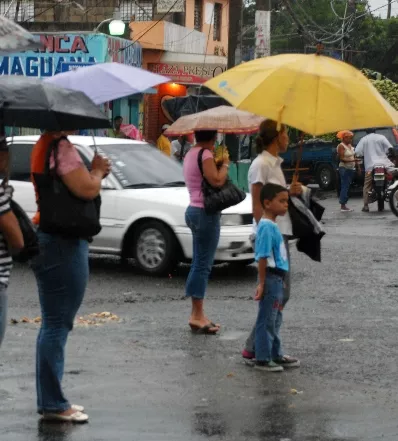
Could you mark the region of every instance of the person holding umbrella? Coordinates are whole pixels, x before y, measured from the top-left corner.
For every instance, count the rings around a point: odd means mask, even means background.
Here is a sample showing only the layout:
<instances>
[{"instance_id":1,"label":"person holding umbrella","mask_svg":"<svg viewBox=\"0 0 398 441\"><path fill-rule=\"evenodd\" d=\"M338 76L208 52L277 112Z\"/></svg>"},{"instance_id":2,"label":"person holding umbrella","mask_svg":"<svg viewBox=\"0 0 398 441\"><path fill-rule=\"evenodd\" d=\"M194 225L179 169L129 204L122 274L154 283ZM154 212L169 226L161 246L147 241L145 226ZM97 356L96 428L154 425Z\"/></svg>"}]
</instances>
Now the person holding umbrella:
<instances>
[{"instance_id":1,"label":"person holding umbrella","mask_svg":"<svg viewBox=\"0 0 398 441\"><path fill-rule=\"evenodd\" d=\"M69 237L55 231L51 233L45 232L40 228L40 205L44 203L37 181L45 172L47 165L49 148L53 148L53 152L50 156L50 167L59 177L62 182L76 198L88 201L96 199L100 193L102 179L106 177L110 171L110 161L96 154L91 165L91 172L86 168L77 150L69 141L64 133L44 133L33 149L31 159L32 179L36 190L38 209L33 221L38 227L38 236L40 248L40 254L33 259L31 265L37 280L41 310L42 322L37 341L36 383L38 412L46 419L60 422L83 423L89 420L82 406L70 404L63 392L61 383L64 372L65 348L69 332L72 330L75 317L83 299L89 275L88 256L88 240L73 236Z\"/></svg>"},{"instance_id":2,"label":"person holding umbrella","mask_svg":"<svg viewBox=\"0 0 398 441\"><path fill-rule=\"evenodd\" d=\"M248 175L249 186L252 197L253 209L253 233L251 239L254 247L257 231L258 224L263 215L263 208L260 197L261 191L264 185L268 183L276 184L287 188L286 181L281 166L283 161L278 154L286 151L289 143L289 138L286 127L282 124L279 130L276 122L271 120L264 120L260 126L259 132L256 141L256 146L258 155L251 165ZM283 236L285 246L287 253L288 267L290 267L289 238L292 238L292 223L288 212L285 216L277 218L277 224ZM241 356L251 365L255 357L255 333L256 327L254 326L246 342ZM279 352L275 357L271 369L274 363L276 369L279 365L285 368L294 367L298 367L301 363L295 358L284 354L279 346ZM288 269L284 278L284 290L281 308L285 307L290 298L290 269ZM291 196L297 196L301 194L303 190L302 185L298 182L294 182L290 187L289 192Z\"/></svg>"}]
</instances>

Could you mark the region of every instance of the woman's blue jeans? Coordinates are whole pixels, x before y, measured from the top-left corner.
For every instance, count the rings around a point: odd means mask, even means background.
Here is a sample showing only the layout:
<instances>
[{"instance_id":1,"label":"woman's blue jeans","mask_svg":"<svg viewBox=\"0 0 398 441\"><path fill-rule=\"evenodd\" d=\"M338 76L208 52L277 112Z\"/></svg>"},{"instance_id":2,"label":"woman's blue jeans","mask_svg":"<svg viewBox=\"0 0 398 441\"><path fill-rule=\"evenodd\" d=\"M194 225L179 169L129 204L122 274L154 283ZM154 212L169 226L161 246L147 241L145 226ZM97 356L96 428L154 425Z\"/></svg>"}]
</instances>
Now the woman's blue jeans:
<instances>
[{"instance_id":1,"label":"woman's blue jeans","mask_svg":"<svg viewBox=\"0 0 398 441\"><path fill-rule=\"evenodd\" d=\"M339 170L341 186L340 191L340 196L339 201L341 205L345 205L348 201L349 197L349 191L351 184L353 178L355 173L355 170L342 167L340 167Z\"/></svg>"},{"instance_id":2,"label":"woman's blue jeans","mask_svg":"<svg viewBox=\"0 0 398 441\"><path fill-rule=\"evenodd\" d=\"M75 317L83 299L89 275L88 256L88 241L79 239L69 239L39 231L38 235L40 247L40 253L32 262L32 268L35 274L38 287L41 310L42 322L37 341L36 376L37 398L38 412L62 412L70 408L70 404L63 394L61 384L64 372L64 352L68 334L72 330Z\"/></svg>"},{"instance_id":3,"label":"woman's blue jeans","mask_svg":"<svg viewBox=\"0 0 398 441\"><path fill-rule=\"evenodd\" d=\"M198 299L204 299L209 277L214 261L214 259L218 244L220 235L220 214L207 215L203 208L188 206L185 217L187 225L191 229L193 238L193 255L191 268L186 283L186 296Z\"/></svg>"}]
</instances>

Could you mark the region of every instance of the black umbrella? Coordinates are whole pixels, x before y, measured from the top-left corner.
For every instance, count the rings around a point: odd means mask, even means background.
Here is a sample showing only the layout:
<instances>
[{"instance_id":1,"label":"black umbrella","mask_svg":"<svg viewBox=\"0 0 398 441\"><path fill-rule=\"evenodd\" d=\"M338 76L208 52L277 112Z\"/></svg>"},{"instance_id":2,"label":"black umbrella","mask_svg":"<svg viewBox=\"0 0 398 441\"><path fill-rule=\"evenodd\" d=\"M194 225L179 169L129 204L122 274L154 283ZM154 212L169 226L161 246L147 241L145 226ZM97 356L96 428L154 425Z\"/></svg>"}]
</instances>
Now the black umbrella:
<instances>
[{"instance_id":1,"label":"black umbrella","mask_svg":"<svg viewBox=\"0 0 398 441\"><path fill-rule=\"evenodd\" d=\"M0 110L4 125L9 126L45 129L50 131L107 128L111 126L108 119L92 101L84 93L61 88L40 80L17 76L0 76Z\"/></svg>"}]
</instances>

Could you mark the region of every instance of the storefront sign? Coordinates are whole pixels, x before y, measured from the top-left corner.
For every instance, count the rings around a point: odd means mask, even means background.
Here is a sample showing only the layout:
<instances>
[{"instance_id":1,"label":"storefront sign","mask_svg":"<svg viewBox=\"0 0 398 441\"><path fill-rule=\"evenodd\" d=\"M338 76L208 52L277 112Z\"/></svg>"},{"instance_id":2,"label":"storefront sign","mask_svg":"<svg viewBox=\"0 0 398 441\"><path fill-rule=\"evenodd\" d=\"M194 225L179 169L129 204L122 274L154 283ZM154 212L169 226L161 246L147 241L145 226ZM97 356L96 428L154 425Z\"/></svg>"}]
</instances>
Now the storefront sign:
<instances>
[{"instance_id":1,"label":"storefront sign","mask_svg":"<svg viewBox=\"0 0 398 441\"><path fill-rule=\"evenodd\" d=\"M137 43L133 45L127 40L94 33L92 34L36 35L37 39L42 43L42 47L35 51L28 51L6 56L0 56L0 75L21 75L40 78L50 77L61 72L88 65L110 61L116 61L135 66L141 66L142 56L141 46Z\"/></svg>"},{"instance_id":2,"label":"storefront sign","mask_svg":"<svg viewBox=\"0 0 398 441\"><path fill-rule=\"evenodd\" d=\"M77 62L75 63L71 62L73 63L63 63L61 68L62 72L74 71L81 68L90 66L96 63L81 63Z\"/></svg>"},{"instance_id":3,"label":"storefront sign","mask_svg":"<svg viewBox=\"0 0 398 441\"><path fill-rule=\"evenodd\" d=\"M184 0L157 0L156 4L156 8L158 13L165 13L184 12L184 9L185 11L184 4L185 4Z\"/></svg>"},{"instance_id":4,"label":"storefront sign","mask_svg":"<svg viewBox=\"0 0 398 441\"><path fill-rule=\"evenodd\" d=\"M208 80L222 73L226 70L226 65L208 64L201 65L192 63L180 64L172 64L155 63L147 65L149 70L155 73L169 77L173 82L185 84L202 84Z\"/></svg>"}]
</instances>

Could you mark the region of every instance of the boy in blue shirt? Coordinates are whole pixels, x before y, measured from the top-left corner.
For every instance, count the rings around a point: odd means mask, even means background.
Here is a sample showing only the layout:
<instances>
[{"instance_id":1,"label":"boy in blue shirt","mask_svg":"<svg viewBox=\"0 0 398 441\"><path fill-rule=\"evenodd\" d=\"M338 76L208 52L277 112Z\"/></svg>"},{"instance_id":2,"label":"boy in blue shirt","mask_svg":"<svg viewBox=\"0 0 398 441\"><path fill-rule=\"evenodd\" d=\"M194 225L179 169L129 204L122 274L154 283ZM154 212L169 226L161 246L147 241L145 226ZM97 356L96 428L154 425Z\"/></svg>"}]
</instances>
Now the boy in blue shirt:
<instances>
[{"instance_id":1,"label":"boy in blue shirt","mask_svg":"<svg viewBox=\"0 0 398 441\"><path fill-rule=\"evenodd\" d=\"M286 187L269 183L262 188L260 196L264 212L263 216L258 225L255 247L255 257L258 264L258 279L259 283L256 291L255 300L259 301L259 310L256 324L255 339L255 345L256 359L254 367L261 370L272 372L281 372L286 367L298 367L299 362L289 357L285 357L282 351L281 341L279 333L282 322L283 296L284 279L289 267L288 255L282 235L276 222L277 216L284 216L288 209L289 196Z\"/></svg>"}]
</instances>

